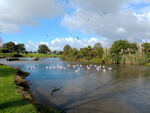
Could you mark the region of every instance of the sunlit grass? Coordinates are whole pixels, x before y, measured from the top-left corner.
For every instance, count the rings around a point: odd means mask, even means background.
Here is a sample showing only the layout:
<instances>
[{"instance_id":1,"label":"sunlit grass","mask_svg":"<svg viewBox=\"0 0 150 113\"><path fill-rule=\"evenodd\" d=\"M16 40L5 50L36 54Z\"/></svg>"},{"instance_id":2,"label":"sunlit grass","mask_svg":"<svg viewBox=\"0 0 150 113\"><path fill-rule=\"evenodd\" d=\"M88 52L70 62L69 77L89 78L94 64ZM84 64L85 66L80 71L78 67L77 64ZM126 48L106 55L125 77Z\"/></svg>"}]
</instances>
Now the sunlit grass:
<instances>
[{"instance_id":1,"label":"sunlit grass","mask_svg":"<svg viewBox=\"0 0 150 113\"><path fill-rule=\"evenodd\" d=\"M45 54L31 53L27 53L29 54L22 53L24 54L19 54L22 55L24 57L60 57L60 55L55 55ZM10 54L12 53L3 53L5 54L1 53L0 52L0 57L13 57L15 53Z\"/></svg>"},{"instance_id":2,"label":"sunlit grass","mask_svg":"<svg viewBox=\"0 0 150 113\"><path fill-rule=\"evenodd\" d=\"M17 89L15 84L14 81L14 77L15 77L14 73L14 69L10 67L4 66L0 66L0 113L37 113L37 112L34 106L25 100L21 95L17 93Z\"/></svg>"}]
</instances>

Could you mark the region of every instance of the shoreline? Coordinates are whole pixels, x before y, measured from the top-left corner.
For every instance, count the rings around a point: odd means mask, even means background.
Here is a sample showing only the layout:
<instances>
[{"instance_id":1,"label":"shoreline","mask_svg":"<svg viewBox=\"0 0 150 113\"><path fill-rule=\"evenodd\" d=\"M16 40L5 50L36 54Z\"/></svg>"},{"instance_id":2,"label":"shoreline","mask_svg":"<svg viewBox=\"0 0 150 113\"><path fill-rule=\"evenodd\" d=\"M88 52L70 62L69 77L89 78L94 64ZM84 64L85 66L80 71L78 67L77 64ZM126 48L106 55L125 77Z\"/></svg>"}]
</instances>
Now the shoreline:
<instances>
[{"instance_id":1,"label":"shoreline","mask_svg":"<svg viewBox=\"0 0 150 113\"><path fill-rule=\"evenodd\" d=\"M137 65L142 66L140 65L146 66L150 66L150 63L140 64L120 64L108 63L94 62L90 60L88 61L82 61L78 60L74 61L64 60L60 58L60 60L62 60L64 62L76 63L80 63L87 64L88 63L102 65L132 65L130 66L134 65L132 66Z\"/></svg>"},{"instance_id":2,"label":"shoreline","mask_svg":"<svg viewBox=\"0 0 150 113\"><path fill-rule=\"evenodd\" d=\"M60 111L56 109L54 109L45 105L41 104L38 103L35 99L33 94L31 93L28 81L27 82L26 77L30 75L30 73L21 71L20 69L15 69L14 67L15 73L15 79L14 81L17 86L17 90L19 94L23 96L25 100L29 102L36 108L37 112L42 113L60 113Z\"/></svg>"}]
</instances>

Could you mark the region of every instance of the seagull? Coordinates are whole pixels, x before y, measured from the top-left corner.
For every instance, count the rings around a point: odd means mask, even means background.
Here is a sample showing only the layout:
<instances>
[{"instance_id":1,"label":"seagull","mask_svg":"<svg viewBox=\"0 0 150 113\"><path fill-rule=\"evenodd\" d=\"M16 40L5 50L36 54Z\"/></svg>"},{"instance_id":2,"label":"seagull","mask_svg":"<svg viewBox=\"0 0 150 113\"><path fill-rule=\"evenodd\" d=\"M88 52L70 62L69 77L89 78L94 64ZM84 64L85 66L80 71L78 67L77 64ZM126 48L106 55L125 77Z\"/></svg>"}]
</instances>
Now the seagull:
<instances>
[{"instance_id":1,"label":"seagull","mask_svg":"<svg viewBox=\"0 0 150 113\"><path fill-rule=\"evenodd\" d=\"M105 68L104 70L103 68L103 72L106 72Z\"/></svg>"},{"instance_id":2,"label":"seagull","mask_svg":"<svg viewBox=\"0 0 150 113\"><path fill-rule=\"evenodd\" d=\"M48 33L46 36L47 37L49 37Z\"/></svg>"},{"instance_id":3,"label":"seagull","mask_svg":"<svg viewBox=\"0 0 150 113\"><path fill-rule=\"evenodd\" d=\"M110 67L107 69L111 71L113 69Z\"/></svg>"}]
</instances>

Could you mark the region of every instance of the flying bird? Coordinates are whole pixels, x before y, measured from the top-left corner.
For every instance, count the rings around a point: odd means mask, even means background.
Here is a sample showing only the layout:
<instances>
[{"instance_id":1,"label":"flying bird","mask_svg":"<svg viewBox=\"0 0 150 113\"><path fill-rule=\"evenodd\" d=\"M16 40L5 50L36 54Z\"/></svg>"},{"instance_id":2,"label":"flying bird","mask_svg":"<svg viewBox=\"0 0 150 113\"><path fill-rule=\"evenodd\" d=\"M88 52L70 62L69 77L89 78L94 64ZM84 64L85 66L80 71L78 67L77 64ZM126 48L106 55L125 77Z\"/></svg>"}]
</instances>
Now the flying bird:
<instances>
[{"instance_id":1,"label":"flying bird","mask_svg":"<svg viewBox=\"0 0 150 113\"><path fill-rule=\"evenodd\" d=\"M102 11L102 12L104 15L107 14L107 11Z\"/></svg>"},{"instance_id":2,"label":"flying bird","mask_svg":"<svg viewBox=\"0 0 150 113\"><path fill-rule=\"evenodd\" d=\"M48 33L46 36L47 37L49 37Z\"/></svg>"}]
</instances>

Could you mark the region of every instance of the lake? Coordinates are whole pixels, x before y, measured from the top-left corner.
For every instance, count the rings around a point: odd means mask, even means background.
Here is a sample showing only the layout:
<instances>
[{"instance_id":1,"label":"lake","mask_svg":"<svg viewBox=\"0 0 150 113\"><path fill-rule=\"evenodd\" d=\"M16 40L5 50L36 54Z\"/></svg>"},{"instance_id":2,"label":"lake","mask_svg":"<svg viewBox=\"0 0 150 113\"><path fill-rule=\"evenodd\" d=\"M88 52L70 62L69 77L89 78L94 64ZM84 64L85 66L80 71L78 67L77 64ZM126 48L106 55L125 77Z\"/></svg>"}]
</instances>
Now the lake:
<instances>
[{"instance_id":1,"label":"lake","mask_svg":"<svg viewBox=\"0 0 150 113\"><path fill-rule=\"evenodd\" d=\"M56 108L69 113L150 113L150 67L142 65L106 65L90 64L70 63L64 62L57 58L40 58L40 61L14 61L10 62L5 59L0 59L0 63L3 63L15 67L20 67L24 71L31 73L27 78L30 84L30 88L37 101L42 104ZM24 58L29 60L30 58Z\"/></svg>"}]
</instances>

